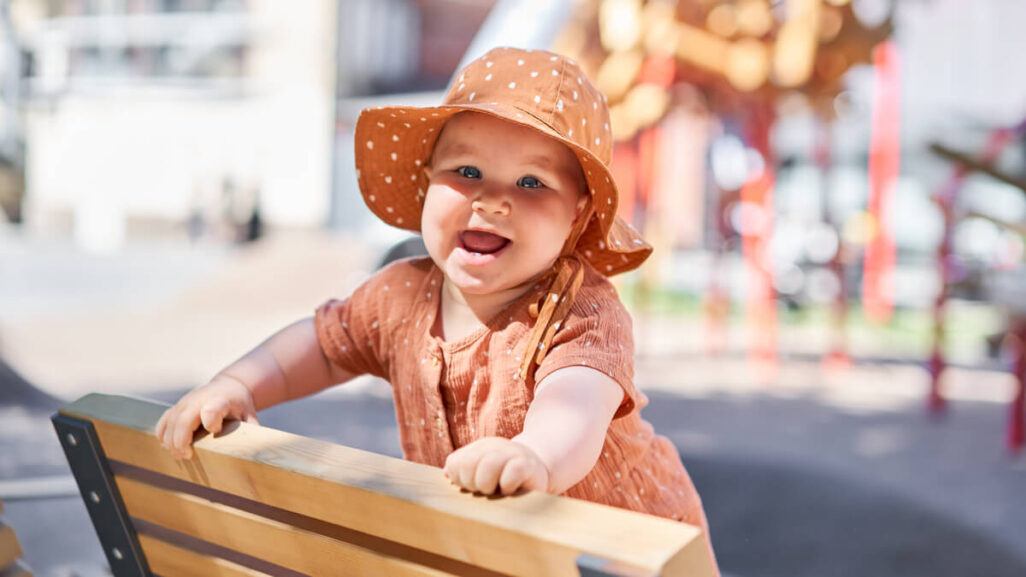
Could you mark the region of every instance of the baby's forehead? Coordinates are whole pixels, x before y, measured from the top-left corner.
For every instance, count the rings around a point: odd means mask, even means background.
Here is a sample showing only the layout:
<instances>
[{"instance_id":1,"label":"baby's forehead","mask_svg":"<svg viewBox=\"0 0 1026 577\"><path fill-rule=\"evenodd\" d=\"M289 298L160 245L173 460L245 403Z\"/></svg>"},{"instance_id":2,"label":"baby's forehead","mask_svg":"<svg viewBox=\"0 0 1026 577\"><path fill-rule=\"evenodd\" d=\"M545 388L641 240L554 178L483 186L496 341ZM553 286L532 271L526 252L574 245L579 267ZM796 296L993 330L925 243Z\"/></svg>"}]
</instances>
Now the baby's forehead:
<instances>
[{"instance_id":1,"label":"baby's forehead","mask_svg":"<svg viewBox=\"0 0 1026 577\"><path fill-rule=\"evenodd\" d=\"M539 163L555 167L565 165L576 170L580 168L580 162L571 148L559 140L544 134L535 129L487 114L469 111L456 114L446 122L435 145L435 154L464 154L485 153L499 148L503 154L501 158L520 159L526 157L537 160Z\"/></svg>"},{"instance_id":2,"label":"baby's forehead","mask_svg":"<svg viewBox=\"0 0 1026 577\"><path fill-rule=\"evenodd\" d=\"M550 140L536 131L511 120L483 112L471 110L465 110L455 114L444 123L442 130L451 132L458 130L471 132L477 130L486 130L490 132L497 133L534 135Z\"/></svg>"}]
</instances>

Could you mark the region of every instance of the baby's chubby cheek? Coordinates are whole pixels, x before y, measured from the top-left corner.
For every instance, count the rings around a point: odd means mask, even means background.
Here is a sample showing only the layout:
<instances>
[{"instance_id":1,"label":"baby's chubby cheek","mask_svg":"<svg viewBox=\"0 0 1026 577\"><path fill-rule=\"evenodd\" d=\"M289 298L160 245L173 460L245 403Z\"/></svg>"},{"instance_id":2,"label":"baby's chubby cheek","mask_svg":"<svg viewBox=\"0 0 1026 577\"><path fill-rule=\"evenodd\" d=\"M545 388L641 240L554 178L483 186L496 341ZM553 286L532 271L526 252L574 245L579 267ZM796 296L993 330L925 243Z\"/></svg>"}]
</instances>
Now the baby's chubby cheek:
<instances>
[{"instance_id":1,"label":"baby's chubby cheek","mask_svg":"<svg viewBox=\"0 0 1026 577\"><path fill-rule=\"evenodd\" d=\"M426 248L431 259L437 263L444 259L443 249L440 245L440 235L437 230L422 226L422 237Z\"/></svg>"},{"instance_id":2,"label":"baby's chubby cheek","mask_svg":"<svg viewBox=\"0 0 1026 577\"><path fill-rule=\"evenodd\" d=\"M432 185L428 190L421 216L421 229L424 242L430 256L437 263L444 259L456 247L457 232L454 228L456 211L451 202L445 202L446 191L437 189L441 187Z\"/></svg>"}]
</instances>

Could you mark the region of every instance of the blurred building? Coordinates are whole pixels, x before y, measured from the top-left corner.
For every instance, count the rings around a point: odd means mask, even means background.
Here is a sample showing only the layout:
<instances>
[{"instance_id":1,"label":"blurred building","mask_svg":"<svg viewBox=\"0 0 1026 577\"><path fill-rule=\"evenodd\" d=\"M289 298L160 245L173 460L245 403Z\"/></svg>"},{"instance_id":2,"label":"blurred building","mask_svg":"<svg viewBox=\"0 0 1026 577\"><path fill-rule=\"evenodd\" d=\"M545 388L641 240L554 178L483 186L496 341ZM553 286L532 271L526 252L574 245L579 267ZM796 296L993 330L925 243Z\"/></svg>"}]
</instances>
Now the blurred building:
<instances>
[{"instance_id":1,"label":"blurred building","mask_svg":"<svg viewBox=\"0 0 1026 577\"><path fill-rule=\"evenodd\" d=\"M443 90L496 1L492 0L339 0L339 97L343 99L376 95Z\"/></svg>"},{"instance_id":2,"label":"blurred building","mask_svg":"<svg viewBox=\"0 0 1026 577\"><path fill-rule=\"evenodd\" d=\"M207 220L218 213L251 210L258 198L268 219L286 224L314 223L324 209L330 162L330 132L334 70L330 49L334 35L334 6L330 1L308 2L288 7L272 1L88 1L16 2L17 23L28 61L26 85L27 194L25 208L29 225L46 234L73 231L79 241L94 248L117 245L126 234L160 229L199 215Z\"/></svg>"},{"instance_id":3,"label":"blurred building","mask_svg":"<svg viewBox=\"0 0 1026 577\"><path fill-rule=\"evenodd\" d=\"M22 127L20 120L21 82L21 55L10 15L10 7L8 3L0 3L0 222L6 221L21 222L21 201L24 191L24 157Z\"/></svg>"},{"instance_id":4,"label":"blurred building","mask_svg":"<svg viewBox=\"0 0 1026 577\"><path fill-rule=\"evenodd\" d=\"M0 205L22 209L27 228L41 235L75 236L84 246L112 247L133 236L171 233L209 234L218 222L246 220L258 204L261 218L273 226L362 226L377 222L362 208L352 166L352 128L360 108L389 103L436 105L457 65L494 45L550 46L573 9L596 12L602 7L650 2L561 0L315 0L294 3L268 0L11 0L0 7ZM902 53L902 170L897 197L910 208L900 213L925 215L899 227L899 243L926 255L937 242L937 219L927 197L948 168L929 156L923 143L934 138L979 141L982 127L1016 122L1022 114L1026 75L1009 73L1007 55L1021 51L1023 36L1013 32L1026 4L999 0L970 5L954 0L896 3L895 34ZM833 130L835 201L845 214L860 210L865 202L865 170L873 76L865 66L846 75ZM789 163L781 172L776 194L782 231L787 226L789 206L819 218L820 175L811 158L817 128L809 110L791 110L780 117L773 134L777 153ZM665 214L695 214L698 220L678 246L693 247L701 236L702 207L691 204L661 211ZM689 151L696 172L704 166L704 147ZM19 205L5 199L20 197L23 165L25 201ZM872 0L852 0L853 5L874 5ZM724 7L761 2L723 2Z\"/></svg>"},{"instance_id":5,"label":"blurred building","mask_svg":"<svg viewBox=\"0 0 1026 577\"><path fill-rule=\"evenodd\" d=\"M116 248L127 236L164 233L192 221L194 232L218 220L244 219L259 209L264 219L278 225L308 226L323 222L329 200L335 81L336 4L329 0L289 3L266 0L29 0L12 2L12 15L23 47L25 60L26 224L42 235L72 235L86 248Z\"/></svg>"},{"instance_id":6,"label":"blurred building","mask_svg":"<svg viewBox=\"0 0 1026 577\"><path fill-rule=\"evenodd\" d=\"M360 111L366 107L397 104L432 106L440 104L450 79L470 50L485 22L494 20L500 7L511 2L491 0L341 0L339 23L339 76L337 93L335 167L328 223L334 229L359 229L365 238L388 244L407 235L384 224L366 209L358 189L354 162L353 133ZM532 35L522 28L518 33L521 40Z\"/></svg>"},{"instance_id":7,"label":"blurred building","mask_svg":"<svg viewBox=\"0 0 1026 577\"><path fill-rule=\"evenodd\" d=\"M335 146L350 135L335 129L337 100L378 94L442 89L494 1L488 0L310 0L302 2L263 0L14 0L9 4L21 54L2 60L22 63L26 191L23 204L28 229L43 236L72 236L87 249L117 248L128 237L174 233L206 234L226 222L243 222L258 212L263 221L277 227L313 227L334 219L331 206L338 201Z\"/></svg>"}]
</instances>

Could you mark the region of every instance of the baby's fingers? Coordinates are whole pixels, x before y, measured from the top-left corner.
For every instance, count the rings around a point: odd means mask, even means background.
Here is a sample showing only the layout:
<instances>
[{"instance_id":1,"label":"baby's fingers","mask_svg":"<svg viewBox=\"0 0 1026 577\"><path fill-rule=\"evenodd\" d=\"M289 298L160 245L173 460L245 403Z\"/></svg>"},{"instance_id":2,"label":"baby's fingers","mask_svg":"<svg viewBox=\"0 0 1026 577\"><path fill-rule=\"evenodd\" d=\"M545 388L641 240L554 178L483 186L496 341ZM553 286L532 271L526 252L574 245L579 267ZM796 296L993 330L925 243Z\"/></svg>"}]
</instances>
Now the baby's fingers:
<instances>
[{"instance_id":1,"label":"baby's fingers","mask_svg":"<svg viewBox=\"0 0 1026 577\"><path fill-rule=\"evenodd\" d=\"M167 424L168 416L171 411L170 407L162 414L155 428L155 435L160 443L164 446L164 432Z\"/></svg>"},{"instance_id":2,"label":"baby's fingers","mask_svg":"<svg viewBox=\"0 0 1026 577\"><path fill-rule=\"evenodd\" d=\"M537 464L523 458L513 458L506 463L499 478L499 489L503 495L510 495L521 489L546 491L547 475L541 470Z\"/></svg>"},{"instance_id":3,"label":"baby's fingers","mask_svg":"<svg viewBox=\"0 0 1026 577\"><path fill-rule=\"evenodd\" d=\"M471 476L473 472L473 464L477 462L476 453L472 446L466 446L450 454L447 458L443 469L446 476L451 482L466 489L469 483L463 480L468 477L468 468Z\"/></svg>"},{"instance_id":4,"label":"baby's fingers","mask_svg":"<svg viewBox=\"0 0 1026 577\"><path fill-rule=\"evenodd\" d=\"M510 459L507 454L497 453L489 453L482 456L473 470L472 481L473 485L465 488L484 494L490 495L495 493L499 482L501 473Z\"/></svg>"},{"instance_id":5,"label":"baby's fingers","mask_svg":"<svg viewBox=\"0 0 1026 577\"><path fill-rule=\"evenodd\" d=\"M218 400L207 403L203 406L199 413L202 426L214 436L221 431L224 419L228 416L229 412L228 402L224 400Z\"/></svg>"},{"instance_id":6,"label":"baby's fingers","mask_svg":"<svg viewBox=\"0 0 1026 577\"><path fill-rule=\"evenodd\" d=\"M526 462L522 459L512 459L505 464L499 479L499 489L503 495L510 495L514 493L525 483L528 473Z\"/></svg>"},{"instance_id":7,"label":"baby's fingers","mask_svg":"<svg viewBox=\"0 0 1026 577\"><path fill-rule=\"evenodd\" d=\"M165 411L158 422L156 429L156 434L160 443L165 449L172 450L173 434L178 414L178 407L174 406Z\"/></svg>"},{"instance_id":8,"label":"baby's fingers","mask_svg":"<svg viewBox=\"0 0 1026 577\"><path fill-rule=\"evenodd\" d=\"M192 454L192 450L191 446L194 433L201 423L199 413L195 411L187 411L189 412L179 414L176 420L174 429L171 433L171 449L176 458L191 458Z\"/></svg>"}]
</instances>

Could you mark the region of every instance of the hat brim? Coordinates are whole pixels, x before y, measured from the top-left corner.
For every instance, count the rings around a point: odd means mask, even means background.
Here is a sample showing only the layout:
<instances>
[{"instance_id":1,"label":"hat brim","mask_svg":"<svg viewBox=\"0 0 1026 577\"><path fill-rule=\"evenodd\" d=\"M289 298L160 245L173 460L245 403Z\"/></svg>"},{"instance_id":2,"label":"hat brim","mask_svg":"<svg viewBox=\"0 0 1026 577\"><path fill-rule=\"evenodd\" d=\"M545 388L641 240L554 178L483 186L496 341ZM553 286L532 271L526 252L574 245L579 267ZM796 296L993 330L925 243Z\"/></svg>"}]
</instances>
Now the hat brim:
<instances>
[{"instance_id":1,"label":"hat brim","mask_svg":"<svg viewBox=\"0 0 1026 577\"><path fill-rule=\"evenodd\" d=\"M358 181L365 202L374 214L389 225L420 233L421 213L428 186L424 165L429 162L436 141L446 122L456 114L469 111L486 114L533 129L564 144L576 155L581 165L594 208L594 213L577 245L578 252L602 273L609 276L637 268L648 256L652 250L639 233L617 216L618 194L615 182L605 164L586 149L561 135L541 120L529 113L509 104L489 102L478 104L443 105L429 108L396 106L367 109L360 114L355 131L355 152Z\"/></svg>"}]
</instances>

